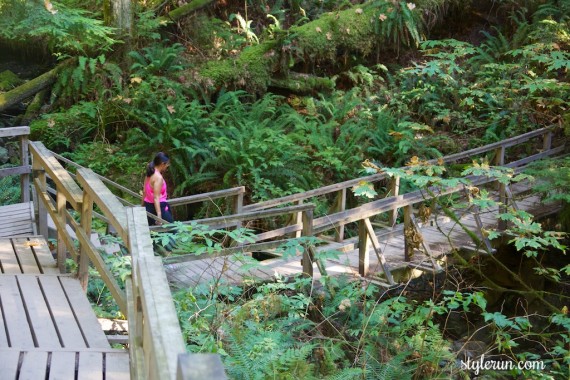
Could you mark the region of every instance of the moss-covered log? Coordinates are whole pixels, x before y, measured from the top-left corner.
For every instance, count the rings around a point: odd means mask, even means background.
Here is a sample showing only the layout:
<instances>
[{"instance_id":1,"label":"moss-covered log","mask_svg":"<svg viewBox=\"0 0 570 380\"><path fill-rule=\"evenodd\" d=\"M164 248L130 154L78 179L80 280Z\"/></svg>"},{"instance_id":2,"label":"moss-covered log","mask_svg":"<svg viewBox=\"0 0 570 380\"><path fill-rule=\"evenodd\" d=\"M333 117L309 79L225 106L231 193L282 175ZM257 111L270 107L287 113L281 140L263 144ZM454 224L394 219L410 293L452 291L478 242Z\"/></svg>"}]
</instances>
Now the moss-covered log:
<instances>
[{"instance_id":1,"label":"moss-covered log","mask_svg":"<svg viewBox=\"0 0 570 380\"><path fill-rule=\"evenodd\" d=\"M381 16L387 4L373 1L340 11L326 13L317 19L300 26L276 32L276 38L245 48L238 57L204 64L195 74L195 79L205 87L244 88L251 92L265 92L273 77L283 78L276 82L284 85L288 80L288 68L302 62L306 64L337 61L340 53L355 54L366 56L376 51L377 48L396 49L396 46L389 46L395 42L380 38L379 23L384 22ZM414 12L433 15L435 10L446 4L455 2L457 0L417 0ZM291 83L294 87L296 79L293 78ZM409 33L402 30L402 34Z\"/></svg>"},{"instance_id":2,"label":"moss-covered log","mask_svg":"<svg viewBox=\"0 0 570 380\"><path fill-rule=\"evenodd\" d=\"M334 89L335 85L334 81L329 78L318 77L305 74L295 73L289 73L288 78L272 78L269 86L289 90L290 92L304 94L316 91L321 92L330 91Z\"/></svg>"},{"instance_id":3,"label":"moss-covered log","mask_svg":"<svg viewBox=\"0 0 570 380\"><path fill-rule=\"evenodd\" d=\"M53 69L19 86L5 93L0 93L0 112L4 111L24 100L34 95L44 89L52 85L56 79L59 71L71 61L69 60L62 63Z\"/></svg>"},{"instance_id":4,"label":"moss-covered log","mask_svg":"<svg viewBox=\"0 0 570 380\"><path fill-rule=\"evenodd\" d=\"M170 12L169 12L167 16L162 18L165 21L177 21L186 16L206 7L207 6L215 2L215 0L194 0L184 5Z\"/></svg>"}]
</instances>

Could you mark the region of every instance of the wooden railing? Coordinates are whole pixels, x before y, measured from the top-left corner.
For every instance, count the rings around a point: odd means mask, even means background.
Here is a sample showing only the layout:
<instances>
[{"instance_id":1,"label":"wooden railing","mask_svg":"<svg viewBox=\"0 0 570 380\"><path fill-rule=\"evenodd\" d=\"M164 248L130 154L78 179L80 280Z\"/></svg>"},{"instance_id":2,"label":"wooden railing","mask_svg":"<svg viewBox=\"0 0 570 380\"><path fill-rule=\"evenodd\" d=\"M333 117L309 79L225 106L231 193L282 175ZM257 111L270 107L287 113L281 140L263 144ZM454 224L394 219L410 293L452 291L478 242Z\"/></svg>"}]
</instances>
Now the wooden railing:
<instances>
[{"instance_id":1,"label":"wooden railing","mask_svg":"<svg viewBox=\"0 0 570 380\"><path fill-rule=\"evenodd\" d=\"M228 198L233 198L232 211L235 214L242 212L243 203L245 191L245 187L241 186L202 194L173 198L169 199L168 203L172 207L177 207L197 203L212 202L217 199ZM98 179L100 180L109 188L116 191L113 193L121 192L128 195L137 200L135 204L121 197L117 196L118 200L125 206L136 206L140 205L141 198L141 194L134 191L111 180L101 175L95 174ZM54 152L50 152L55 157L69 168L76 170L82 169L84 167ZM146 215L152 219L166 223L166 221L159 218L155 215L148 213ZM96 214L95 215L106 221L105 216ZM72 178L75 178L75 174L71 173Z\"/></svg>"},{"instance_id":2,"label":"wooden railing","mask_svg":"<svg viewBox=\"0 0 570 380\"><path fill-rule=\"evenodd\" d=\"M403 230L412 228L420 231L413 212L413 206L434 197L465 191L465 186L441 189L433 189L433 194L423 189L404 194L399 194L399 178L391 178L390 191L386 197L346 210L346 190L363 181L375 182L388 178L386 174L381 173L370 176L348 181L301 193L250 205L243 206L242 214L192 221L218 227L227 225L236 220L251 220L269 216L281 216L293 213L297 214L296 223L257 235L255 244L244 246L228 248L216 254L216 256L229 255L237 251L269 250L283 244L286 240L279 240L267 242L261 241L293 233L306 236L319 235L331 230L335 231L335 241L343 241L343 227L353 222L358 224L359 272L364 276L368 274L369 251L367 247L371 244L385 273L388 282L393 285L393 280L389 271L372 227L371 218L381 214L388 214L389 226L394 226L399 210L403 208ZM487 159L492 159L496 165L517 168L539 159L560 153L565 149L563 145L552 147L552 129L546 128L527 133L513 138L456 154L428 161L431 165L441 161L446 164L460 162L464 160L472 160L483 155ZM313 206L309 209L303 208L303 201L315 197L324 196L337 192L336 200L328 215L313 219ZM543 139L533 145L539 151L524 158L507 162L507 148L518 147L536 138ZM186 255L164 259L169 263L201 259L203 257ZM484 177L467 177L475 187L497 180ZM501 201L505 203L508 190L505 185L497 184ZM312 276L312 268L303 257L303 272ZM413 250L406 240L405 259L409 261ZM485 249L491 249L486 237L480 236ZM423 244L423 248L430 257L431 253L427 244ZM274 208L281 206L296 203L296 206ZM475 220L480 221L477 213ZM432 260L433 266L438 265Z\"/></svg>"},{"instance_id":3,"label":"wooden railing","mask_svg":"<svg viewBox=\"0 0 570 380\"><path fill-rule=\"evenodd\" d=\"M89 262L93 264L110 291L122 313L128 317L129 327L129 347L131 358L131 379L188 379L192 378L221 379L225 377L219 356L185 355L185 345L161 259L154 256L145 210L141 207L125 207L90 169L81 168L77 171L76 182L41 142L33 142L28 145L33 161L34 187L40 210L38 219L41 231L48 237L47 214L54 221L57 233L57 261L61 272L65 272L65 262L68 252L78 265L78 276L83 287L87 287ZM98 208L126 245L132 257L132 275L126 280L124 291L107 267L98 250L91 241L92 222L94 205ZM188 368L194 368L193 363L208 360L213 365L197 374ZM48 191L48 180L52 182L55 192L55 203ZM75 238L79 243L79 248L75 247ZM74 220L78 214L80 221Z\"/></svg>"}]
</instances>

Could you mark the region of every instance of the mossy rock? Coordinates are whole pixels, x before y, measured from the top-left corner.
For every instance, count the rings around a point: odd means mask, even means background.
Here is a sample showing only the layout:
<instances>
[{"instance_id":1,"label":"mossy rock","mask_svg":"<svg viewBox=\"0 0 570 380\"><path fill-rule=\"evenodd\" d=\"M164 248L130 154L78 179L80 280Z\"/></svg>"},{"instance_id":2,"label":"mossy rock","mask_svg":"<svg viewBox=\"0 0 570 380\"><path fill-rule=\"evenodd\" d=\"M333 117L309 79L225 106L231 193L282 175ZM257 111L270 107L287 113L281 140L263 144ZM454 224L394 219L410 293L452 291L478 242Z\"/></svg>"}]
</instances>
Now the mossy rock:
<instances>
[{"instance_id":1,"label":"mossy rock","mask_svg":"<svg viewBox=\"0 0 570 380\"><path fill-rule=\"evenodd\" d=\"M6 70L1 73L0 74L0 91L8 91L16 87L17 87L24 82L24 81L11 71L10 70Z\"/></svg>"}]
</instances>

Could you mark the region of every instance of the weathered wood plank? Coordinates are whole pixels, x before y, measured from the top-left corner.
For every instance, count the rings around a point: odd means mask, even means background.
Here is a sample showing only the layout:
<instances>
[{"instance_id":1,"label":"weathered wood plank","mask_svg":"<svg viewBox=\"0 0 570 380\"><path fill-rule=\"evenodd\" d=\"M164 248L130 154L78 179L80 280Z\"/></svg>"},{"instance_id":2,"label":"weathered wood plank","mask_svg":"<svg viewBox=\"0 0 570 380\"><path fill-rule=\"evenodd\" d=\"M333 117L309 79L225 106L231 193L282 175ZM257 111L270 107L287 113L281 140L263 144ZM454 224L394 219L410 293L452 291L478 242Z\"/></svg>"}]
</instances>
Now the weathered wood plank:
<instances>
[{"instance_id":1,"label":"weathered wood plank","mask_svg":"<svg viewBox=\"0 0 570 380\"><path fill-rule=\"evenodd\" d=\"M6 333L7 329L6 322L4 317L4 313L1 307L0 308L0 349L10 347L8 336ZM0 297L0 303L2 300L0 295ZM0 376L1 379L3 377L1 376Z\"/></svg>"},{"instance_id":2,"label":"weathered wood plank","mask_svg":"<svg viewBox=\"0 0 570 380\"><path fill-rule=\"evenodd\" d=\"M6 238L2 238L0 241L0 264L2 269L2 273L9 273L11 274L22 273L21 269L14 250L11 239Z\"/></svg>"},{"instance_id":3,"label":"weathered wood plank","mask_svg":"<svg viewBox=\"0 0 570 380\"><path fill-rule=\"evenodd\" d=\"M45 170L48 175L56 184L57 190L62 192L67 200L75 210L80 210L80 206L82 198L82 191L69 174L61 165L57 160L41 142L30 142L30 151L34 161L38 160L41 167Z\"/></svg>"},{"instance_id":4,"label":"weathered wood plank","mask_svg":"<svg viewBox=\"0 0 570 380\"><path fill-rule=\"evenodd\" d=\"M78 364L77 369L77 378L83 380L103 380L103 354L98 352L81 352L79 356Z\"/></svg>"},{"instance_id":5,"label":"weathered wood plank","mask_svg":"<svg viewBox=\"0 0 570 380\"><path fill-rule=\"evenodd\" d=\"M30 127L28 126L18 126L16 127L0 128L0 138L11 137L16 137L30 134Z\"/></svg>"},{"instance_id":6,"label":"weathered wood plank","mask_svg":"<svg viewBox=\"0 0 570 380\"><path fill-rule=\"evenodd\" d=\"M36 351L31 351L27 352L23 352L23 359L19 375L19 380L32 380L45 379L47 371L48 352Z\"/></svg>"},{"instance_id":7,"label":"weathered wood plank","mask_svg":"<svg viewBox=\"0 0 570 380\"><path fill-rule=\"evenodd\" d=\"M12 239L13 246L17 257L18 257L23 274L40 274L41 272L40 268L37 262L36 263L36 258L31 248L27 239L17 238Z\"/></svg>"},{"instance_id":8,"label":"weathered wood plank","mask_svg":"<svg viewBox=\"0 0 570 380\"><path fill-rule=\"evenodd\" d=\"M142 257L138 259L137 274L137 279L140 285L142 307L145 318L145 331L151 333L147 342L153 350L153 362L162 364L156 370L157 378L172 378L176 371L176 358L179 353L185 353L185 348L180 327L166 278L159 258L153 257ZM155 368L155 366L147 362L148 368Z\"/></svg>"},{"instance_id":9,"label":"weathered wood plank","mask_svg":"<svg viewBox=\"0 0 570 380\"><path fill-rule=\"evenodd\" d=\"M200 194L176 198L169 199L168 203L172 206L176 206L189 204L222 198L239 195L245 193L245 187L241 186L242 187L237 187Z\"/></svg>"},{"instance_id":10,"label":"weathered wood plank","mask_svg":"<svg viewBox=\"0 0 570 380\"><path fill-rule=\"evenodd\" d=\"M71 348L75 349L88 348L84 340L80 329L74 317L73 311L67 300L66 296L62 288L58 276L44 276L39 278L41 286L48 302L53 318L54 323L59 333L62 347L67 349Z\"/></svg>"},{"instance_id":11,"label":"weathered wood plank","mask_svg":"<svg viewBox=\"0 0 570 380\"><path fill-rule=\"evenodd\" d=\"M128 351L123 353L106 353L105 356L105 380L130 380L129 357Z\"/></svg>"},{"instance_id":12,"label":"weathered wood plank","mask_svg":"<svg viewBox=\"0 0 570 380\"><path fill-rule=\"evenodd\" d=\"M75 379L76 363L76 352L69 351L65 352L56 352L51 352L51 358L49 376L49 380Z\"/></svg>"},{"instance_id":13,"label":"weathered wood plank","mask_svg":"<svg viewBox=\"0 0 570 380\"><path fill-rule=\"evenodd\" d=\"M42 273L47 274L59 274L56 261L53 257L48 245L44 238L41 236L29 236L31 237L20 238L28 242L23 244L29 244L35 255L36 259L40 266Z\"/></svg>"},{"instance_id":14,"label":"weathered wood plank","mask_svg":"<svg viewBox=\"0 0 570 380\"><path fill-rule=\"evenodd\" d=\"M110 221L121 237L124 241L128 241L128 237L126 233L127 226L125 209L118 199L101 181L92 170L83 168L78 170L77 175L77 180L89 194L91 198L99 207Z\"/></svg>"},{"instance_id":15,"label":"weathered wood plank","mask_svg":"<svg viewBox=\"0 0 570 380\"><path fill-rule=\"evenodd\" d=\"M61 347L60 342L60 337L53 323L51 314L43 294L42 290L39 285L37 276L20 275L16 277L18 283L21 290L22 297L24 301L33 334L35 338L38 347L44 348Z\"/></svg>"},{"instance_id":16,"label":"weathered wood plank","mask_svg":"<svg viewBox=\"0 0 570 380\"><path fill-rule=\"evenodd\" d=\"M35 347L34 339L32 336L30 326L28 322L26 310L22 302L22 298L17 284L15 275L2 275L0 278L0 298L2 302L2 307L4 311L4 324L7 330L10 347L23 348L25 349Z\"/></svg>"},{"instance_id":17,"label":"weathered wood plank","mask_svg":"<svg viewBox=\"0 0 570 380\"><path fill-rule=\"evenodd\" d=\"M78 280L65 277L58 277L71 306L74 315L79 323L79 327L83 333L88 347L93 348L111 348L91 307L80 285Z\"/></svg>"},{"instance_id":18,"label":"weathered wood plank","mask_svg":"<svg viewBox=\"0 0 570 380\"><path fill-rule=\"evenodd\" d=\"M15 350L10 350L8 351L2 351L2 361L0 367L0 379L16 379L16 376L19 364L20 356L20 352Z\"/></svg>"},{"instance_id":19,"label":"weathered wood plank","mask_svg":"<svg viewBox=\"0 0 570 380\"><path fill-rule=\"evenodd\" d=\"M19 167L15 167L0 169L0 178L6 177L8 176L17 175L30 174L31 172L31 166L17 166Z\"/></svg>"}]
</instances>

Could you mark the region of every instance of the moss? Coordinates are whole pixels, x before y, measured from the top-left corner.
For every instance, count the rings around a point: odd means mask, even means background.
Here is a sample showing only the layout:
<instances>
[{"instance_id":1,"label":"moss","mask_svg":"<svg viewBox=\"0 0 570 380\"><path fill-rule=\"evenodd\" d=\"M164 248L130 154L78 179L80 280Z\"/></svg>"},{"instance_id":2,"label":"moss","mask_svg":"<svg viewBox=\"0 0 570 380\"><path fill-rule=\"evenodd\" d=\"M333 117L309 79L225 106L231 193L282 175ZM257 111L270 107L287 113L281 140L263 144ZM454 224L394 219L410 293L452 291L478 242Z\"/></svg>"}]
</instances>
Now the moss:
<instances>
[{"instance_id":1,"label":"moss","mask_svg":"<svg viewBox=\"0 0 570 380\"><path fill-rule=\"evenodd\" d=\"M213 81L215 86L224 86L229 88L236 87L244 88L251 92L265 91L270 80L273 66L272 61L272 57L274 56L273 49L276 45L276 41L268 41L261 44L248 47L244 49L238 58L212 62L208 62L200 71L199 75L202 79L207 78Z\"/></svg>"},{"instance_id":2,"label":"moss","mask_svg":"<svg viewBox=\"0 0 570 380\"><path fill-rule=\"evenodd\" d=\"M20 85L20 84L24 82L15 74L12 71L6 70L4 72L0 73L0 91L8 91Z\"/></svg>"},{"instance_id":3,"label":"moss","mask_svg":"<svg viewBox=\"0 0 570 380\"><path fill-rule=\"evenodd\" d=\"M333 12L322 15L319 19L299 27L294 28L293 32L297 35L296 44L301 47L305 54L314 59L328 59L332 60L336 59L338 50L342 49L356 51L364 55L368 54L372 51L376 39L371 37L374 33L374 22L373 18L376 11L376 7L371 7L364 9L358 7L338 12Z\"/></svg>"}]
</instances>

